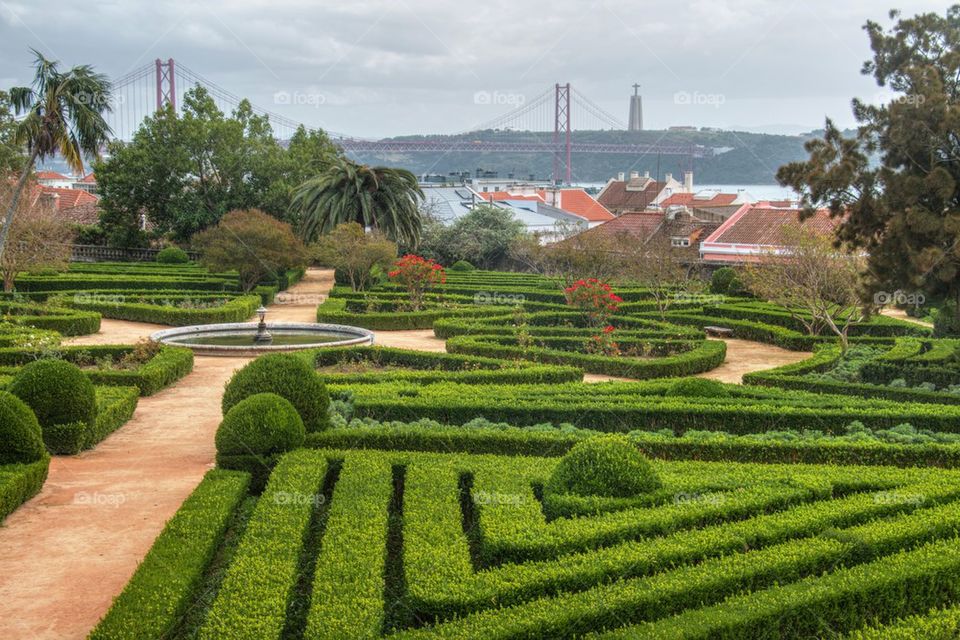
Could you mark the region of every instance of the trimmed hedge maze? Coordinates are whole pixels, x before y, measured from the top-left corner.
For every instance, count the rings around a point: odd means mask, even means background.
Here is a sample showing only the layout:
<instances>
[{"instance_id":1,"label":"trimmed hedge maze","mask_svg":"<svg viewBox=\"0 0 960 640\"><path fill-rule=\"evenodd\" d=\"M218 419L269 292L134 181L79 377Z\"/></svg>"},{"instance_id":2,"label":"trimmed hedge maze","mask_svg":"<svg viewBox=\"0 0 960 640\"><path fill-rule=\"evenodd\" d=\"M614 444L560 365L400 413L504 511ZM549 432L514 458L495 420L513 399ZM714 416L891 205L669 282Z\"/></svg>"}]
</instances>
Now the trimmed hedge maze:
<instances>
[{"instance_id":1,"label":"trimmed hedge maze","mask_svg":"<svg viewBox=\"0 0 960 640\"><path fill-rule=\"evenodd\" d=\"M886 628L950 628L960 596L960 480L955 470L653 461L663 487L634 498L589 498L543 492L557 458L323 449L294 451L280 461L261 496L245 499L245 473L212 470L160 536L143 564L91 637L99 639L182 637L217 638L570 638L592 633L600 637L661 638L836 637L881 637Z\"/></svg>"}]
</instances>

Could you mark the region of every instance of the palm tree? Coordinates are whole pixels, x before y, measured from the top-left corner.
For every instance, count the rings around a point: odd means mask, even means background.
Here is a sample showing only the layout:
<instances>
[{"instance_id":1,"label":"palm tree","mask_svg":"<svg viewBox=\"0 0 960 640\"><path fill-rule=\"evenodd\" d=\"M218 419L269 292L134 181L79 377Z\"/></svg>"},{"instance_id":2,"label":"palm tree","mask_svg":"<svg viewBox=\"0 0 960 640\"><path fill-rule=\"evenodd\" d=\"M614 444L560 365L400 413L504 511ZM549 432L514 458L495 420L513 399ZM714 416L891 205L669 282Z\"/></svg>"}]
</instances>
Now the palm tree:
<instances>
[{"instance_id":1,"label":"palm tree","mask_svg":"<svg viewBox=\"0 0 960 640\"><path fill-rule=\"evenodd\" d=\"M364 226L378 229L395 241L414 247L419 243L422 224L419 206L424 196L413 173L403 169L363 165L341 157L330 167L318 176L299 186L294 197L294 204L303 214L300 230L301 237L307 242L343 223L356 222Z\"/></svg>"},{"instance_id":2,"label":"palm tree","mask_svg":"<svg viewBox=\"0 0 960 640\"><path fill-rule=\"evenodd\" d=\"M48 60L36 50L31 50L35 56L35 76L31 87L15 87L10 90L10 99L16 114L26 114L16 127L14 141L28 151L29 156L15 189L0 232L0 257L2 257L8 234L23 191L37 160L43 160L59 152L73 171L83 173L83 155L98 157L100 149L108 141L111 131L102 115L110 110L111 84L106 76L96 73L87 65L75 67L64 73L58 69L58 62Z\"/></svg>"}]
</instances>

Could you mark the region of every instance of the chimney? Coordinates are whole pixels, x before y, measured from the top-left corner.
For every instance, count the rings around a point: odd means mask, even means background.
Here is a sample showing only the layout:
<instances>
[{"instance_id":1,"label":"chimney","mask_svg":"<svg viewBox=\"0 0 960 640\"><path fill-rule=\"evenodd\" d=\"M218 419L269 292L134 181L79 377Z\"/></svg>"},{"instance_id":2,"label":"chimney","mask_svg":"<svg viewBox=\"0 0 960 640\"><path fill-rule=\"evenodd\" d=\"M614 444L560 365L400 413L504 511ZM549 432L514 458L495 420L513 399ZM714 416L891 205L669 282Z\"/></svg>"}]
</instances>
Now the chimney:
<instances>
[{"instance_id":1,"label":"chimney","mask_svg":"<svg viewBox=\"0 0 960 640\"><path fill-rule=\"evenodd\" d=\"M630 175L631 180L639 178L639 172L637 171L632 171L631 170Z\"/></svg>"},{"instance_id":2,"label":"chimney","mask_svg":"<svg viewBox=\"0 0 960 640\"><path fill-rule=\"evenodd\" d=\"M668 183L672 180L672 173L665 173L665 182Z\"/></svg>"},{"instance_id":3,"label":"chimney","mask_svg":"<svg viewBox=\"0 0 960 640\"><path fill-rule=\"evenodd\" d=\"M625 179L625 173L623 172L619 172L617 175L617 180L621 182L623 182Z\"/></svg>"},{"instance_id":4,"label":"chimney","mask_svg":"<svg viewBox=\"0 0 960 640\"><path fill-rule=\"evenodd\" d=\"M644 171L644 178L648 178L650 177L650 173L648 169L647 171Z\"/></svg>"},{"instance_id":5,"label":"chimney","mask_svg":"<svg viewBox=\"0 0 960 640\"><path fill-rule=\"evenodd\" d=\"M686 193L693 193L693 171L685 171L684 174L684 189Z\"/></svg>"}]
</instances>

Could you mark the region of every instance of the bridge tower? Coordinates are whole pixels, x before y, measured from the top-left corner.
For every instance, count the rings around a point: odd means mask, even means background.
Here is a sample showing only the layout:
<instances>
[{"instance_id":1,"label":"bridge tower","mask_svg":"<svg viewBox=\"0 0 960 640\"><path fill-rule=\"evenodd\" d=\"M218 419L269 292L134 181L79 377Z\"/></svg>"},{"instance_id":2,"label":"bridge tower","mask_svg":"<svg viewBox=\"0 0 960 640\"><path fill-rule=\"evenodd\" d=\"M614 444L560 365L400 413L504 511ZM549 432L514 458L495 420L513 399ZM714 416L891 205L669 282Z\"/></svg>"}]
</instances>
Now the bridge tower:
<instances>
[{"instance_id":1,"label":"bridge tower","mask_svg":"<svg viewBox=\"0 0 960 640\"><path fill-rule=\"evenodd\" d=\"M561 165L565 165L565 183L569 184L571 180L571 86L569 82L563 85L556 83L555 88L555 124L553 141L554 145L554 168L553 174L554 184L561 183ZM564 147L561 148L560 143L561 133L564 137Z\"/></svg>"},{"instance_id":2,"label":"bridge tower","mask_svg":"<svg viewBox=\"0 0 960 640\"><path fill-rule=\"evenodd\" d=\"M175 64L173 58L163 61L159 58L155 60L156 82L156 107L159 112L168 103L176 110Z\"/></svg>"}]
</instances>

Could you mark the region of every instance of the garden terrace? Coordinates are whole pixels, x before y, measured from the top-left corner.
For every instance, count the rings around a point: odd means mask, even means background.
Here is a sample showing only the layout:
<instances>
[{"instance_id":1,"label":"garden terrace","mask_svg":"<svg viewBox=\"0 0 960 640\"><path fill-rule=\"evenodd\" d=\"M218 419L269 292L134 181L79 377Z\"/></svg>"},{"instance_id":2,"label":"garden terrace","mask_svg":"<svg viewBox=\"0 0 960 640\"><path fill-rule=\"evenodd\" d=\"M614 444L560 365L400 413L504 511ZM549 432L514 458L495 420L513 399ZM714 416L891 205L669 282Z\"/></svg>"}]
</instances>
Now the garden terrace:
<instances>
[{"instance_id":1,"label":"garden terrace","mask_svg":"<svg viewBox=\"0 0 960 640\"><path fill-rule=\"evenodd\" d=\"M755 637L761 631L785 637L821 637L826 633L848 633L954 604L960 596L960 482L948 482L957 471L889 468L653 461L663 488L636 498L577 498L540 492L557 462L555 458L334 450L294 451L279 463L253 509L236 525L244 489L243 474L211 471L163 533L92 638L161 638L171 634L203 638L329 637L562 638L597 632L639 637L708 637L704 630L724 629L732 637Z\"/></svg>"}]
</instances>

